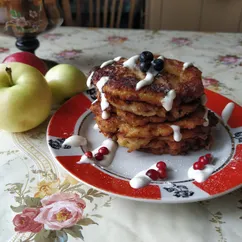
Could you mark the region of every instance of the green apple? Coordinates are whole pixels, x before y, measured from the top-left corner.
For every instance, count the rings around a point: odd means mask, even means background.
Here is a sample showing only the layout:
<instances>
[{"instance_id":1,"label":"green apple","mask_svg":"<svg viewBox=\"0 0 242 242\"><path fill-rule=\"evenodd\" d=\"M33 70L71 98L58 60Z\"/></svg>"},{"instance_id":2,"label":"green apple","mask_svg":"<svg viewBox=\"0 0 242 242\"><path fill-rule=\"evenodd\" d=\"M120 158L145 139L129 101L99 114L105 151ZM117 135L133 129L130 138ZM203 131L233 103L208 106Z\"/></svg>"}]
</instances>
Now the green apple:
<instances>
[{"instance_id":1,"label":"green apple","mask_svg":"<svg viewBox=\"0 0 242 242\"><path fill-rule=\"evenodd\" d=\"M85 91L87 89L86 82L86 77L79 69L74 66L67 64L58 64L52 68L46 73L45 77L51 89L53 98L53 104L59 104L78 93Z\"/></svg>"},{"instance_id":2,"label":"green apple","mask_svg":"<svg viewBox=\"0 0 242 242\"><path fill-rule=\"evenodd\" d=\"M0 129L2 129L11 132L21 132L29 130L37 126L41 123L47 118L50 113L52 100L52 96L51 91L44 77L37 69L25 64L12 62L13 63L0 64Z\"/></svg>"}]
</instances>

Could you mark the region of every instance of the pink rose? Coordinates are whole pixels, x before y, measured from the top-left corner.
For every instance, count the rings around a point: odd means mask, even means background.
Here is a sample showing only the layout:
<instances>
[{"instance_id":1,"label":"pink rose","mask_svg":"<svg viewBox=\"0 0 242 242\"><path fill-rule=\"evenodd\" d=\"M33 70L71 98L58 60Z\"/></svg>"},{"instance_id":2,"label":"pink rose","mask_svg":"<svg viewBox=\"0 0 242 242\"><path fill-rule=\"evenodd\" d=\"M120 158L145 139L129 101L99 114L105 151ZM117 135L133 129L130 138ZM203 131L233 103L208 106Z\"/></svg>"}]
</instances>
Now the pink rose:
<instances>
[{"instance_id":1,"label":"pink rose","mask_svg":"<svg viewBox=\"0 0 242 242\"><path fill-rule=\"evenodd\" d=\"M15 224L15 231L18 232L22 233L27 232L31 232L36 233L41 231L44 225L35 221L34 220L39 213L40 211L40 209L32 208L25 208L22 212L21 214L18 214L14 217L13 222L14 226Z\"/></svg>"},{"instance_id":2,"label":"pink rose","mask_svg":"<svg viewBox=\"0 0 242 242\"><path fill-rule=\"evenodd\" d=\"M9 49L7 48L0 47L0 53L4 53L9 51Z\"/></svg>"},{"instance_id":3,"label":"pink rose","mask_svg":"<svg viewBox=\"0 0 242 242\"><path fill-rule=\"evenodd\" d=\"M202 78L203 84L205 87L214 86L218 86L219 85L219 81L213 78L205 77L207 78L203 78L203 80Z\"/></svg>"},{"instance_id":4,"label":"pink rose","mask_svg":"<svg viewBox=\"0 0 242 242\"><path fill-rule=\"evenodd\" d=\"M65 50L61 52L56 55L56 56L60 58L64 58L71 59L77 57L81 52L82 54L82 50Z\"/></svg>"},{"instance_id":5,"label":"pink rose","mask_svg":"<svg viewBox=\"0 0 242 242\"><path fill-rule=\"evenodd\" d=\"M36 222L43 223L46 229L57 230L70 227L76 224L82 217L84 208L86 207L85 201L80 198L78 194L66 193L59 193L43 198L41 202L43 206L40 210L39 215L35 219Z\"/></svg>"},{"instance_id":6,"label":"pink rose","mask_svg":"<svg viewBox=\"0 0 242 242\"><path fill-rule=\"evenodd\" d=\"M235 55L226 55L224 56L219 56L218 58L219 62L222 62L220 63L228 65L233 64L238 64L236 63L241 62L241 58Z\"/></svg>"},{"instance_id":7,"label":"pink rose","mask_svg":"<svg viewBox=\"0 0 242 242\"><path fill-rule=\"evenodd\" d=\"M173 43L177 45L187 45L187 46L192 44L192 41L190 39L181 37L179 37L175 38L177 37L173 37L171 41Z\"/></svg>"},{"instance_id":8,"label":"pink rose","mask_svg":"<svg viewBox=\"0 0 242 242\"><path fill-rule=\"evenodd\" d=\"M127 37L115 36L109 36L108 39L109 43L112 44L120 44L128 40L128 38Z\"/></svg>"},{"instance_id":9,"label":"pink rose","mask_svg":"<svg viewBox=\"0 0 242 242\"><path fill-rule=\"evenodd\" d=\"M24 27L28 25L28 23L25 18L26 17L18 17L20 18L16 19L16 25L20 27Z\"/></svg>"}]
</instances>

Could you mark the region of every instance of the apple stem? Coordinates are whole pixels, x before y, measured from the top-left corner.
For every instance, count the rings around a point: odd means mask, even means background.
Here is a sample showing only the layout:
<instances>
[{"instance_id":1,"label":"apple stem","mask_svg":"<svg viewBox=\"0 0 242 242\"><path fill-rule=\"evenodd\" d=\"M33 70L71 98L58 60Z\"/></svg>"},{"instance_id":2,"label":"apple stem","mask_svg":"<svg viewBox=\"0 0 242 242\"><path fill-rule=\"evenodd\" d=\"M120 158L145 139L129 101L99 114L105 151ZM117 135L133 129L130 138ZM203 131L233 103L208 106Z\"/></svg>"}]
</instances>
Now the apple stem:
<instances>
[{"instance_id":1,"label":"apple stem","mask_svg":"<svg viewBox=\"0 0 242 242\"><path fill-rule=\"evenodd\" d=\"M9 82L12 87L14 84L12 77L12 72L11 68L7 67L6 67L5 71L6 71L9 77Z\"/></svg>"}]
</instances>

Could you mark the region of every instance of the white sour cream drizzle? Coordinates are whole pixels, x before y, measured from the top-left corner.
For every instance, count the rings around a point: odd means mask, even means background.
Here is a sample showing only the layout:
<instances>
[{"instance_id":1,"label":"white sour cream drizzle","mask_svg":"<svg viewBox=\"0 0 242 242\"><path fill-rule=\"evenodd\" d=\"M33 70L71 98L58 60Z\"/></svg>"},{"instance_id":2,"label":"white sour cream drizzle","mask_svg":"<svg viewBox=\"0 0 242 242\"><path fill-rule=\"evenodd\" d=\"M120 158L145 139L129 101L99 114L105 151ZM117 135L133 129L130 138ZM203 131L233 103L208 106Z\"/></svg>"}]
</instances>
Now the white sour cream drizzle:
<instances>
[{"instance_id":1,"label":"white sour cream drizzle","mask_svg":"<svg viewBox=\"0 0 242 242\"><path fill-rule=\"evenodd\" d=\"M159 59L164 60L164 56L160 56L156 59Z\"/></svg>"},{"instance_id":2,"label":"white sour cream drizzle","mask_svg":"<svg viewBox=\"0 0 242 242\"><path fill-rule=\"evenodd\" d=\"M103 160L101 161L96 161L93 159L89 159L87 156L83 155L80 160L80 161L77 162L77 164L83 164L87 163L94 164L95 162L100 165L104 167L105 167L109 166L112 162L115 155L115 153L118 147L117 143L115 142L111 139L106 139L108 140L103 141L101 146L98 147L92 151L93 156L97 153L100 148L103 147L103 146L108 148L109 152L109 154L103 156Z\"/></svg>"},{"instance_id":3,"label":"white sour cream drizzle","mask_svg":"<svg viewBox=\"0 0 242 242\"><path fill-rule=\"evenodd\" d=\"M147 72L146 73L146 77L142 80L139 81L136 85L136 91L141 89L142 87L152 84L154 80L155 75L156 76L158 72L154 70L152 66L151 66Z\"/></svg>"},{"instance_id":4,"label":"white sour cream drizzle","mask_svg":"<svg viewBox=\"0 0 242 242\"><path fill-rule=\"evenodd\" d=\"M139 55L134 55L136 56L131 57L122 64L124 65L122 66L127 67L131 69L135 67L136 63L137 59L138 61Z\"/></svg>"},{"instance_id":5,"label":"white sour cream drizzle","mask_svg":"<svg viewBox=\"0 0 242 242\"><path fill-rule=\"evenodd\" d=\"M205 113L203 118L205 119L205 120L203 124L203 126L207 127L209 125L208 112L208 108L205 107Z\"/></svg>"},{"instance_id":6,"label":"white sour cream drizzle","mask_svg":"<svg viewBox=\"0 0 242 242\"><path fill-rule=\"evenodd\" d=\"M224 123L225 123L226 125L229 120L231 116L234 109L234 105L235 107L234 103L231 102L227 104L223 110L221 116Z\"/></svg>"},{"instance_id":7,"label":"white sour cream drizzle","mask_svg":"<svg viewBox=\"0 0 242 242\"><path fill-rule=\"evenodd\" d=\"M132 188L137 189L147 186L152 180L151 178L146 175L146 173L149 169L153 169L157 170L156 163L149 168L138 173L131 179L129 183Z\"/></svg>"},{"instance_id":8,"label":"white sour cream drizzle","mask_svg":"<svg viewBox=\"0 0 242 242\"><path fill-rule=\"evenodd\" d=\"M122 57L123 56L119 56L113 59L114 60L109 60L101 64L100 68L102 68L113 63L115 61L119 61ZM90 75L87 80L87 87L89 88L91 87L91 83L94 72L94 70Z\"/></svg>"},{"instance_id":9,"label":"white sour cream drizzle","mask_svg":"<svg viewBox=\"0 0 242 242\"><path fill-rule=\"evenodd\" d=\"M173 90L170 90L167 94L161 101L162 105L165 109L166 111L170 111L172 109L173 103L174 98L175 100L176 94L175 90L171 89Z\"/></svg>"},{"instance_id":10,"label":"white sour cream drizzle","mask_svg":"<svg viewBox=\"0 0 242 242\"><path fill-rule=\"evenodd\" d=\"M98 100L99 99L95 99L91 104L95 104Z\"/></svg>"},{"instance_id":11,"label":"white sour cream drizzle","mask_svg":"<svg viewBox=\"0 0 242 242\"><path fill-rule=\"evenodd\" d=\"M78 135L72 135L63 142L62 147L65 145L69 145L74 147L78 147L87 145L87 141L86 138Z\"/></svg>"},{"instance_id":12,"label":"white sour cream drizzle","mask_svg":"<svg viewBox=\"0 0 242 242\"><path fill-rule=\"evenodd\" d=\"M204 106L207 102L207 98L205 94L204 93L201 97L201 104Z\"/></svg>"},{"instance_id":13,"label":"white sour cream drizzle","mask_svg":"<svg viewBox=\"0 0 242 242\"><path fill-rule=\"evenodd\" d=\"M119 56L115 58L114 57L114 61L118 62L122 57L123 56Z\"/></svg>"},{"instance_id":14,"label":"white sour cream drizzle","mask_svg":"<svg viewBox=\"0 0 242 242\"><path fill-rule=\"evenodd\" d=\"M213 173L214 169L214 165L212 165L208 164L207 166L206 164L203 170L194 170L192 165L188 170L188 176L190 179L194 179L196 181L200 183L203 182L208 179L211 174Z\"/></svg>"},{"instance_id":15,"label":"white sour cream drizzle","mask_svg":"<svg viewBox=\"0 0 242 242\"><path fill-rule=\"evenodd\" d=\"M103 111L102 114L102 119L108 119L110 116L109 112L105 111Z\"/></svg>"},{"instance_id":16,"label":"white sour cream drizzle","mask_svg":"<svg viewBox=\"0 0 242 242\"><path fill-rule=\"evenodd\" d=\"M100 68L102 68L108 65L110 65L115 61L113 60L109 60L101 64Z\"/></svg>"},{"instance_id":17,"label":"white sour cream drizzle","mask_svg":"<svg viewBox=\"0 0 242 242\"><path fill-rule=\"evenodd\" d=\"M98 81L96 85L101 95L101 102L102 118L104 119L108 119L110 115L107 111L105 111L109 106L109 104L105 96L105 95L102 90L103 86L108 82L109 78L108 76L105 76L101 77L99 81Z\"/></svg>"},{"instance_id":18,"label":"white sour cream drizzle","mask_svg":"<svg viewBox=\"0 0 242 242\"><path fill-rule=\"evenodd\" d=\"M86 83L88 88L91 88L91 84L92 78L94 74L94 71L93 71L88 78Z\"/></svg>"},{"instance_id":19,"label":"white sour cream drizzle","mask_svg":"<svg viewBox=\"0 0 242 242\"><path fill-rule=\"evenodd\" d=\"M94 130L99 130L99 128L97 124L96 123L93 127Z\"/></svg>"},{"instance_id":20,"label":"white sour cream drizzle","mask_svg":"<svg viewBox=\"0 0 242 242\"><path fill-rule=\"evenodd\" d=\"M183 71L187 68L193 66L193 63L189 62L185 62L183 65Z\"/></svg>"},{"instance_id":21,"label":"white sour cream drizzle","mask_svg":"<svg viewBox=\"0 0 242 242\"><path fill-rule=\"evenodd\" d=\"M173 130L173 139L177 142L181 141L182 137L182 134L180 132L180 127L176 125L172 125L170 126Z\"/></svg>"},{"instance_id":22,"label":"white sour cream drizzle","mask_svg":"<svg viewBox=\"0 0 242 242\"><path fill-rule=\"evenodd\" d=\"M156 166L157 163L153 164L152 166L145 170L141 171L134 176L130 181L130 183L129 181L131 187L135 189L138 189L144 187L148 185L152 182L152 179L146 175L146 172L150 169L158 170L158 168ZM168 182L164 181L163 184L170 184L172 183Z\"/></svg>"}]
</instances>

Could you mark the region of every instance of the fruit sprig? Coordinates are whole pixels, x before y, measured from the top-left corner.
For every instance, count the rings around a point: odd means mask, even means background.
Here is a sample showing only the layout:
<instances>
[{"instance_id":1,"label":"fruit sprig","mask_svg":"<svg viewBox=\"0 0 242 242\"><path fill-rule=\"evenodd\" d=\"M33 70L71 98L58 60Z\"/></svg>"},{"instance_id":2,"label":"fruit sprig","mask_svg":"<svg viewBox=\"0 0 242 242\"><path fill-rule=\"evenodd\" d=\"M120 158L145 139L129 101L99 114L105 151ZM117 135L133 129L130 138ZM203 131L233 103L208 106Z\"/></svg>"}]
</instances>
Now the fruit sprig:
<instances>
[{"instance_id":1,"label":"fruit sprig","mask_svg":"<svg viewBox=\"0 0 242 242\"><path fill-rule=\"evenodd\" d=\"M159 58L155 60L153 54L149 51L145 51L141 53L139 57L140 65L140 69L142 72L146 72L150 69L151 65L152 65L155 71L160 72L164 69L164 60Z\"/></svg>"},{"instance_id":2,"label":"fruit sprig","mask_svg":"<svg viewBox=\"0 0 242 242\"><path fill-rule=\"evenodd\" d=\"M150 169L146 172L146 176L147 176L151 179L155 181L159 179L165 179L167 176L167 166L165 162L161 161L157 162L156 165L157 170L155 169Z\"/></svg>"},{"instance_id":3,"label":"fruit sprig","mask_svg":"<svg viewBox=\"0 0 242 242\"><path fill-rule=\"evenodd\" d=\"M93 153L90 151L85 152L85 154L84 154L87 158L92 159L94 158L96 161L100 161L103 160L104 156L108 154L109 154L109 150L108 148L103 146L104 147L99 148L97 153L93 156Z\"/></svg>"},{"instance_id":4,"label":"fruit sprig","mask_svg":"<svg viewBox=\"0 0 242 242\"><path fill-rule=\"evenodd\" d=\"M198 161L196 161L193 165L193 169L196 170L203 170L207 164L211 163L212 159L212 155L210 154L206 154L206 155L199 157Z\"/></svg>"}]
</instances>

